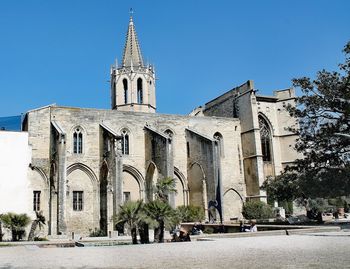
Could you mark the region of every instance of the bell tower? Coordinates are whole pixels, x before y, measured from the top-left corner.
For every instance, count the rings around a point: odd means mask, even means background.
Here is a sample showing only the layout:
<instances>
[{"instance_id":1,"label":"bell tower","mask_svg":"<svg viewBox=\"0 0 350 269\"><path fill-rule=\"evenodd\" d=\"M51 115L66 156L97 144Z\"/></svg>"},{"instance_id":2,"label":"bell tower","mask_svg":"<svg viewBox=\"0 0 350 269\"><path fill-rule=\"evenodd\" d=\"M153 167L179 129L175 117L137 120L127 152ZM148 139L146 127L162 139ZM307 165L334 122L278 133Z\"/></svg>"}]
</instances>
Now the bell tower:
<instances>
[{"instance_id":1,"label":"bell tower","mask_svg":"<svg viewBox=\"0 0 350 269\"><path fill-rule=\"evenodd\" d=\"M155 74L153 66L144 64L139 43L137 37L132 15L131 15L126 36L126 40L123 53L122 61L119 65L117 61L111 68L111 99L112 109L124 111L144 112L155 113L156 109L155 84Z\"/></svg>"}]
</instances>

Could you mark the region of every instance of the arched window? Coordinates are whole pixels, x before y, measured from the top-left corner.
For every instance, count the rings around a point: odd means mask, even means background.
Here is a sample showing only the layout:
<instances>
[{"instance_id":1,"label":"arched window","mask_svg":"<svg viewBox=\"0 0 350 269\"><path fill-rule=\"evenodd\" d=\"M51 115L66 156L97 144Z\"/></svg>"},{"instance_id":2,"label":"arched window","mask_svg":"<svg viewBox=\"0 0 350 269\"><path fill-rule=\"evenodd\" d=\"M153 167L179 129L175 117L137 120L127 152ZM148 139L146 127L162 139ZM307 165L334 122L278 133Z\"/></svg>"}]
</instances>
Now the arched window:
<instances>
[{"instance_id":1,"label":"arched window","mask_svg":"<svg viewBox=\"0 0 350 269\"><path fill-rule=\"evenodd\" d=\"M125 129L123 129L121 134L122 138L121 145L122 143L122 154L125 155L129 155L129 132Z\"/></svg>"},{"instance_id":2,"label":"arched window","mask_svg":"<svg viewBox=\"0 0 350 269\"><path fill-rule=\"evenodd\" d=\"M80 127L76 127L73 134L73 153L76 154L82 154L83 152L83 135L82 130Z\"/></svg>"},{"instance_id":3,"label":"arched window","mask_svg":"<svg viewBox=\"0 0 350 269\"><path fill-rule=\"evenodd\" d=\"M268 124L264 118L260 116L259 117L259 124L261 143L262 153L263 157L263 161L270 162L272 161L272 157L271 152L272 154L271 147L271 132Z\"/></svg>"},{"instance_id":4,"label":"arched window","mask_svg":"<svg viewBox=\"0 0 350 269\"><path fill-rule=\"evenodd\" d=\"M138 104L142 104L143 102L143 83L141 78L138 78L137 83L137 100Z\"/></svg>"},{"instance_id":5,"label":"arched window","mask_svg":"<svg viewBox=\"0 0 350 269\"><path fill-rule=\"evenodd\" d=\"M222 133L216 132L213 137L215 141L216 141L218 146L219 154L220 157L224 157L223 139L222 135L220 134Z\"/></svg>"},{"instance_id":6,"label":"arched window","mask_svg":"<svg viewBox=\"0 0 350 269\"><path fill-rule=\"evenodd\" d=\"M127 104L128 100L128 83L127 79L123 79L124 96L124 103Z\"/></svg>"},{"instance_id":7,"label":"arched window","mask_svg":"<svg viewBox=\"0 0 350 269\"><path fill-rule=\"evenodd\" d=\"M169 138L173 138L174 135L173 132L169 129L165 130L164 132Z\"/></svg>"}]
</instances>

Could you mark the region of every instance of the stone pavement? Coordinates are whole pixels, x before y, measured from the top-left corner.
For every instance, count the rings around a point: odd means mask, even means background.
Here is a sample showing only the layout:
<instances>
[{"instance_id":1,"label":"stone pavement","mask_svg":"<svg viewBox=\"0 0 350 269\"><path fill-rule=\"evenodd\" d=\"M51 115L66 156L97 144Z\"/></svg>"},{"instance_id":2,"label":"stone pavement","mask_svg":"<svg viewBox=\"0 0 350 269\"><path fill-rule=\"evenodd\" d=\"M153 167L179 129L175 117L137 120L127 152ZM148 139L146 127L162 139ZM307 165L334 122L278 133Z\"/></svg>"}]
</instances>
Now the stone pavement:
<instances>
[{"instance_id":1,"label":"stone pavement","mask_svg":"<svg viewBox=\"0 0 350 269\"><path fill-rule=\"evenodd\" d=\"M9 268L77 268L81 269L100 268L231 268L350 268L350 233L336 232L335 234L329 233L325 236L301 235L292 235L234 238L224 238L208 239L208 241L200 241L143 245L129 245L109 247L59 248L41 248L37 246L30 245L0 248L0 269Z\"/></svg>"}]
</instances>

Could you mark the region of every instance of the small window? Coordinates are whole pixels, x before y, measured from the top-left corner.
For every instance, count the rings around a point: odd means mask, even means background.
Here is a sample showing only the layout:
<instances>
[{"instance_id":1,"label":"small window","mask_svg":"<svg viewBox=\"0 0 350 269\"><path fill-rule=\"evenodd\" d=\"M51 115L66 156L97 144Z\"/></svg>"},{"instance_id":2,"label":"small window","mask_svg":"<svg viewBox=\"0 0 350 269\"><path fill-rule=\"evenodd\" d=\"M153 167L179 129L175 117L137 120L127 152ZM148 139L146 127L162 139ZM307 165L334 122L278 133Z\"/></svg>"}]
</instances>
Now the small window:
<instances>
[{"instance_id":1,"label":"small window","mask_svg":"<svg viewBox=\"0 0 350 269\"><path fill-rule=\"evenodd\" d=\"M186 145L187 145L187 157L190 157L190 146L188 141Z\"/></svg>"},{"instance_id":2,"label":"small window","mask_svg":"<svg viewBox=\"0 0 350 269\"><path fill-rule=\"evenodd\" d=\"M122 154L125 155L129 155L129 134L127 130L123 130L121 136L122 134Z\"/></svg>"},{"instance_id":3,"label":"small window","mask_svg":"<svg viewBox=\"0 0 350 269\"><path fill-rule=\"evenodd\" d=\"M143 86L142 79L140 78L138 78L137 83L137 100L138 104L142 104L143 102Z\"/></svg>"},{"instance_id":4,"label":"small window","mask_svg":"<svg viewBox=\"0 0 350 269\"><path fill-rule=\"evenodd\" d=\"M76 211L82 211L83 209L83 191L73 191L73 210Z\"/></svg>"},{"instance_id":5,"label":"small window","mask_svg":"<svg viewBox=\"0 0 350 269\"><path fill-rule=\"evenodd\" d=\"M129 201L131 201L131 196L130 192L123 192L123 199L124 203L125 203Z\"/></svg>"},{"instance_id":6,"label":"small window","mask_svg":"<svg viewBox=\"0 0 350 269\"><path fill-rule=\"evenodd\" d=\"M82 131L80 127L76 128L73 134L73 150L74 154L82 154L83 152L83 136Z\"/></svg>"},{"instance_id":7,"label":"small window","mask_svg":"<svg viewBox=\"0 0 350 269\"><path fill-rule=\"evenodd\" d=\"M123 79L124 96L124 103L127 104L128 102L128 83L127 79Z\"/></svg>"},{"instance_id":8,"label":"small window","mask_svg":"<svg viewBox=\"0 0 350 269\"><path fill-rule=\"evenodd\" d=\"M33 191L33 211L40 211L40 199L41 191Z\"/></svg>"}]
</instances>

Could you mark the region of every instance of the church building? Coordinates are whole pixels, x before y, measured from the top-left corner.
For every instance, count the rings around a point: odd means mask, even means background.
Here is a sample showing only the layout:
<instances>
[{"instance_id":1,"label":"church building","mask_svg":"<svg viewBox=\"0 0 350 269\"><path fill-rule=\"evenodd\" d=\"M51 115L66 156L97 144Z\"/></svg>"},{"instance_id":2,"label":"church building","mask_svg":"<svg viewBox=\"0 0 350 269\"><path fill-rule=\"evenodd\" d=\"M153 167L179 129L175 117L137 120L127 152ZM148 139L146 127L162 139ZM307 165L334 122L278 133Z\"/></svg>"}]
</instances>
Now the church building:
<instances>
[{"instance_id":1,"label":"church building","mask_svg":"<svg viewBox=\"0 0 350 269\"><path fill-rule=\"evenodd\" d=\"M111 68L111 109L90 109L52 105L32 110L25 115L22 128L28 135L28 143L31 148L31 157L27 175L29 183L28 210L32 213L41 210L48 222L43 233L47 235L68 235L72 233L87 235L96 228L106 232L117 229L111 217L117 213L120 205L129 200L151 201L154 197L152 187L160 178L171 177L175 179L177 192L169 197L170 206L190 205L201 206L205 211L208 220L208 206L213 203L217 205L215 219L227 221L243 217L241 213L243 202L248 199L257 199L266 200L266 194L258 188L268 176L279 174L285 166L293 162L298 157L293 149L296 137L285 128L296 124L285 109L287 105L294 105L295 95L293 89L275 91L273 96L264 96L258 95L251 80L233 89L195 109L188 115L179 115L157 114L156 109L156 78L154 68L143 61L140 45L136 34L134 22L130 17L122 61Z\"/></svg>"}]
</instances>

